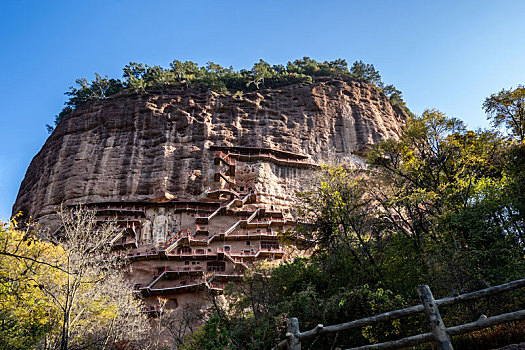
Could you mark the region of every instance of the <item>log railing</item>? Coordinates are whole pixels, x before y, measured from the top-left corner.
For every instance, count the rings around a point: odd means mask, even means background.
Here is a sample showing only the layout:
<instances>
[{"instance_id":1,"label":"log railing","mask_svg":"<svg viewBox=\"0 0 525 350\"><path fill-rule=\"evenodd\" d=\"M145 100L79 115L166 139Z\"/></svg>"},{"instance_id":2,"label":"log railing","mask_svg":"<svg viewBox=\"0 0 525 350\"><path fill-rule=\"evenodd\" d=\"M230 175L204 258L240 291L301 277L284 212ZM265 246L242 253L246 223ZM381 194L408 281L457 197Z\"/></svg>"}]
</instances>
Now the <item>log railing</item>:
<instances>
[{"instance_id":1,"label":"log railing","mask_svg":"<svg viewBox=\"0 0 525 350\"><path fill-rule=\"evenodd\" d=\"M453 297L450 297L434 300L430 288L426 285L419 287L418 291L422 304L340 324L328 326L318 325L314 328L304 332L300 332L298 318L289 318L288 323L287 338L278 343L276 349L301 350L301 341L315 335L333 333L395 319L422 312L426 314L430 326L431 332L408 337L399 340L351 348L345 350L368 350L397 349L434 341L439 350L453 350L449 336L462 334L514 321L525 319L525 309L490 317L482 315L477 321L453 327L445 327L440 315L438 307L444 307L501 293L525 287L525 278L504 284Z\"/></svg>"}]
</instances>

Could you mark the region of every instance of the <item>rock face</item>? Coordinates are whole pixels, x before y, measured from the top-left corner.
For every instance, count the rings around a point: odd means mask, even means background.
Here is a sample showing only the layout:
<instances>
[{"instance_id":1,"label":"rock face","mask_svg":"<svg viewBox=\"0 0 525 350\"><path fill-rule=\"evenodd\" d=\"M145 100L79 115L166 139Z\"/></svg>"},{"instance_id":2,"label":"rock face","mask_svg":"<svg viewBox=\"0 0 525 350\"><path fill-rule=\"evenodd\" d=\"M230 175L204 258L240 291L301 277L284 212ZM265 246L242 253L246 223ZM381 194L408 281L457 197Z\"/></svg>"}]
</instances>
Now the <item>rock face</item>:
<instances>
[{"instance_id":1,"label":"rock face","mask_svg":"<svg viewBox=\"0 0 525 350\"><path fill-rule=\"evenodd\" d=\"M278 262L291 252L279 239L280 233L293 228L297 222L290 210L294 193L307 187L319 164L334 159L351 161L357 166L363 165L360 156L370 145L386 138L397 137L407 116L401 109L392 107L387 99L369 84L333 79L319 79L310 85L296 85L237 96L228 96L196 91L182 86L151 90L146 94L122 94L103 101L94 101L82 105L62 121L33 160L22 183L13 211L22 211L52 229L61 229L55 213L58 205L84 204L96 211L96 222L114 222L120 227L111 241L115 254L126 255L130 264L129 277L143 297L146 312L154 316L159 313L158 296L165 297L167 309L191 303L198 309L206 302L203 293L221 293L226 283L238 281L255 261L262 259Z\"/></svg>"},{"instance_id":2,"label":"rock face","mask_svg":"<svg viewBox=\"0 0 525 350\"><path fill-rule=\"evenodd\" d=\"M372 144L387 138L397 137L407 117L405 111L391 105L386 97L368 84L336 78L319 78L311 85L301 84L236 96L221 95L211 92L204 93L181 86L152 90L145 94L119 94L106 100L89 102L79 107L62 121L30 164L13 208L14 213L21 212L53 227L55 208L61 204L70 205L83 203L130 202L201 201L213 181L213 147L223 146L250 147L284 151L302 155L316 163L321 163L335 156L351 158L361 154ZM261 166L257 171L259 181L266 178L265 191L276 198L293 188L276 179ZM273 189L282 194L272 194L272 180L282 188Z\"/></svg>"}]
</instances>

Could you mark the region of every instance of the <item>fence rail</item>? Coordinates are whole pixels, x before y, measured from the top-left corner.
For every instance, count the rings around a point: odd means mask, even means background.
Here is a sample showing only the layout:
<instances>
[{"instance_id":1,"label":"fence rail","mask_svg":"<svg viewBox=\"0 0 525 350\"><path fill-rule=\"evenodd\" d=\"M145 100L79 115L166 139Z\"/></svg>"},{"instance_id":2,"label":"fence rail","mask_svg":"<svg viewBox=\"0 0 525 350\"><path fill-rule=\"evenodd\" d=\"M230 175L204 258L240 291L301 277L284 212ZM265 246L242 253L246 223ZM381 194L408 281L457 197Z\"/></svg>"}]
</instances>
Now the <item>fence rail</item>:
<instances>
[{"instance_id":1,"label":"fence rail","mask_svg":"<svg viewBox=\"0 0 525 350\"><path fill-rule=\"evenodd\" d=\"M417 288L422 304L340 324L327 326L320 324L308 331L300 332L298 318L289 318L288 323L288 330L286 334L286 339L280 342L275 349L301 350L301 340L317 335L336 332L373 324L379 322L386 321L422 312L426 314L430 324L431 332L408 337L398 340L352 348L346 350L364 350L395 349L435 341L439 350L453 350L449 336L462 334L509 322L525 319L525 309L513 312L490 317L482 316L477 321L453 327L445 327L440 315L438 307L448 306L525 287L525 278L515 281L465 294L434 300L429 287L425 285Z\"/></svg>"}]
</instances>

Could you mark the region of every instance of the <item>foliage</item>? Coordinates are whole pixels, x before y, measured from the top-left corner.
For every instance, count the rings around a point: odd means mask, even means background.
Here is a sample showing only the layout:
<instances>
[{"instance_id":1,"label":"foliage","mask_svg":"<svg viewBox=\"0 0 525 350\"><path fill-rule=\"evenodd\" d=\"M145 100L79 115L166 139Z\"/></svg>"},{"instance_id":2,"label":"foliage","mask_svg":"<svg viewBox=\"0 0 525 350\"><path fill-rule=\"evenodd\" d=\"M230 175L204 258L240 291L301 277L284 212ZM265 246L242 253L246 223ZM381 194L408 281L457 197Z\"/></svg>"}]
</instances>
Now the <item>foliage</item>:
<instances>
[{"instance_id":1,"label":"foliage","mask_svg":"<svg viewBox=\"0 0 525 350\"><path fill-rule=\"evenodd\" d=\"M362 172L342 167L332 167L326 166L321 169L319 186L298 195L298 214L304 224L299 224L298 233L307 238L315 241L317 246L317 256L327 256L319 261L330 274L338 273L342 262L345 268L353 267L351 271L347 271L354 281L360 280L361 284L366 284L371 279L377 278L376 260L372 255L371 248L380 237L378 233L370 229L374 220L371 202L363 197L365 188L360 184L366 180Z\"/></svg>"},{"instance_id":2,"label":"foliage","mask_svg":"<svg viewBox=\"0 0 525 350\"><path fill-rule=\"evenodd\" d=\"M317 185L297 196L297 212L301 223L289 238L314 242L315 250L309 258L297 258L274 269L257 268L240 284L231 287L226 294L228 306L215 305L214 330L221 329L220 338L232 349L238 341L247 349L269 349L285 336L283 322L289 315L299 318L301 330L311 329L318 324L338 324L419 303L416 291L418 285L429 284L436 297L455 295L520 278L525 274L524 199L525 175L525 144L510 141L493 130L469 131L460 120L448 117L436 110L427 110L419 117L411 117L398 140L386 140L373 147L368 154L368 169L354 169L348 164L321 167ZM417 315L346 332L337 336L321 336L302 346L321 349L339 346L357 346L429 331L425 320ZM523 292L518 291L441 310L446 324L455 325L476 320L481 313L491 315L523 308ZM454 340L470 349L473 339L491 338L495 348L505 327L496 328ZM207 330L208 323L198 334L207 341L218 335ZM304 70L315 71L312 62L303 61ZM361 72L374 75L370 67L358 65Z\"/></svg>"},{"instance_id":3,"label":"foliage","mask_svg":"<svg viewBox=\"0 0 525 350\"><path fill-rule=\"evenodd\" d=\"M116 233L110 226L104 229L96 228L93 213L77 210L73 211L61 211L59 215L63 224L61 238L32 230L22 232L4 225L0 231L1 248L0 252L1 306L2 327L2 347L60 349L89 348L106 349L113 348L117 342L124 340L130 344L141 339L149 328L145 317L140 311L140 301L135 298L131 284L124 279L118 261L112 258L109 242Z\"/></svg>"},{"instance_id":4,"label":"foliage","mask_svg":"<svg viewBox=\"0 0 525 350\"><path fill-rule=\"evenodd\" d=\"M523 247L518 244L520 237L516 237L516 229L510 226L512 216L507 215L509 208L505 199L509 189L509 180L505 165L506 154L511 149L509 144L496 133L489 131L468 132L459 120L447 118L438 111L426 111L422 117L410 120L400 140L383 142L369 153L369 162L378 172L377 179L370 193L381 209L379 216L390 228L393 239L411 244L439 288L450 293L457 293L506 280L510 277L501 267L503 263L519 266L519 256L523 254Z\"/></svg>"},{"instance_id":5,"label":"foliage","mask_svg":"<svg viewBox=\"0 0 525 350\"><path fill-rule=\"evenodd\" d=\"M512 89L507 90L503 89L498 93L493 94L484 101L483 107L494 127L505 126L509 131L511 135L521 141L525 141L525 86L519 84L516 89L512 90Z\"/></svg>"},{"instance_id":6,"label":"foliage","mask_svg":"<svg viewBox=\"0 0 525 350\"><path fill-rule=\"evenodd\" d=\"M285 322L289 314L301 319L301 329L313 328L317 323L330 324L343 322L349 319L363 317L405 306L406 304L402 297L382 288L372 288L366 285L350 289L340 289L327 295L320 282L319 275L312 281L304 278L311 272L319 268L313 264L305 264L303 260L298 260L282 265L271 271L271 277L260 272L247 276L242 283L231 285L226 294L226 301L223 305L216 303L211 319L184 344L183 349L210 348L210 344L226 349L268 349L280 340L285 329ZM400 323L396 322L367 328L362 331L354 331L342 333L342 344L364 344L368 341L376 342L400 333ZM330 342L325 336L316 340L313 348L325 348ZM302 285L288 288L287 279L283 280L283 275L292 276L294 281Z\"/></svg>"},{"instance_id":7,"label":"foliage","mask_svg":"<svg viewBox=\"0 0 525 350\"><path fill-rule=\"evenodd\" d=\"M95 80L77 79L76 86L72 86L66 94L69 98L63 111L55 117L55 127L62 118L84 102L92 100L103 100L124 90L137 93L143 93L150 88L182 84L208 91L230 95L233 91L240 92L254 91L259 89L276 88L298 83L311 84L315 77L327 77L334 76L358 80L372 84L389 98L392 103L401 107L408 111L403 101L401 92L392 85L384 86L380 76L372 64L366 64L361 61L355 62L351 69L348 69L347 62L343 59L338 59L331 61L318 62L308 57L303 57L285 65L271 65L262 59L253 65L251 70L242 69L236 72L232 67L226 68L216 63L210 61L203 67L199 67L196 62L174 60L167 69L159 66L149 66L141 63L131 62L123 68L123 80L104 77L95 72ZM50 125L45 125L50 134L55 128Z\"/></svg>"},{"instance_id":8,"label":"foliage","mask_svg":"<svg viewBox=\"0 0 525 350\"><path fill-rule=\"evenodd\" d=\"M76 83L78 87L71 86L69 91L65 93L71 98L66 102L66 106L74 108L87 101L104 99L121 91L124 87L121 82L122 81L108 78L108 76L102 77L97 73L95 73L95 80L89 82L86 78L77 79Z\"/></svg>"},{"instance_id":9,"label":"foliage","mask_svg":"<svg viewBox=\"0 0 525 350\"><path fill-rule=\"evenodd\" d=\"M217 314L214 314L202 328L194 333L189 335L183 345L179 348L182 350L209 350L222 349L226 350L233 349L242 349L232 344L232 340L227 330L221 322Z\"/></svg>"},{"instance_id":10,"label":"foliage","mask_svg":"<svg viewBox=\"0 0 525 350\"><path fill-rule=\"evenodd\" d=\"M356 79L369 82L379 87L383 87L383 83L382 83L380 74L374 67L372 64L366 64L361 61L355 61L351 69L351 73Z\"/></svg>"},{"instance_id":11,"label":"foliage","mask_svg":"<svg viewBox=\"0 0 525 350\"><path fill-rule=\"evenodd\" d=\"M30 230L24 231L16 230L16 222L14 218L10 223L0 223L0 349L25 349L37 346L54 326L58 318L58 313L52 306L52 302L41 288L42 285L51 285L60 279L60 271L55 268L60 261L63 252L61 248L37 239L32 235Z\"/></svg>"}]
</instances>

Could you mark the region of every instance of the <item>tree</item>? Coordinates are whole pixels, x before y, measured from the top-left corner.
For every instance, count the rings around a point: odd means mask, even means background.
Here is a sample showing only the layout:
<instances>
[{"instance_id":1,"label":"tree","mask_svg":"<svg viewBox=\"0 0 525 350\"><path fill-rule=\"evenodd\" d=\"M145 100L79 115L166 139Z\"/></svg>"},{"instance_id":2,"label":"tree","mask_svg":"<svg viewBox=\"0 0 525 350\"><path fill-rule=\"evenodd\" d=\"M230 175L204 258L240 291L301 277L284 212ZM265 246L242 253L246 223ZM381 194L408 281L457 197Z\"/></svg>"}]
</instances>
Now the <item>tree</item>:
<instances>
[{"instance_id":1,"label":"tree","mask_svg":"<svg viewBox=\"0 0 525 350\"><path fill-rule=\"evenodd\" d=\"M220 77L228 73L229 72L231 72L232 68L227 69L218 64L215 63L211 61L209 61L208 63L207 61L206 69L210 72L214 73L217 77Z\"/></svg>"},{"instance_id":2,"label":"tree","mask_svg":"<svg viewBox=\"0 0 525 350\"><path fill-rule=\"evenodd\" d=\"M261 83L264 85L264 79L267 78L271 78L274 74L272 73L275 73L272 68L268 63L261 59L258 63L255 63L251 71L251 75L252 79L247 83L247 87L248 86L253 83L256 87L258 90Z\"/></svg>"},{"instance_id":3,"label":"tree","mask_svg":"<svg viewBox=\"0 0 525 350\"><path fill-rule=\"evenodd\" d=\"M336 75L337 74L345 75L349 73L348 69L348 65L345 59L339 59L341 58L332 61L326 62L325 63L325 64L335 71Z\"/></svg>"},{"instance_id":4,"label":"tree","mask_svg":"<svg viewBox=\"0 0 525 350\"><path fill-rule=\"evenodd\" d=\"M140 312L141 302L135 298L131 282L124 279L121 263L111 252L110 242L116 232L109 226L102 228L96 226L93 213L84 210L64 211L58 212L64 226L59 237L41 232L26 232L22 235L13 230L1 231L2 249L0 253L0 276L10 287L3 290L6 295L15 296L19 302L12 305L7 317L11 319L13 315L22 315L26 312L34 316L36 324L41 326L27 331L34 344L40 343L44 349L59 349L90 348L105 349L112 348L117 342L124 341L129 343L141 341L149 328L145 315ZM26 322L22 316L14 328L24 330ZM13 289L13 281L19 286ZM12 271L22 271L15 275Z\"/></svg>"},{"instance_id":5,"label":"tree","mask_svg":"<svg viewBox=\"0 0 525 350\"><path fill-rule=\"evenodd\" d=\"M420 118L413 118L408 121L402 136L399 140L387 140L374 147L369 153L368 162L378 170L376 177L379 181L374 182L375 187L371 187L371 194L382 209L381 218L393 225L398 232L413 240L416 245L421 246L429 235L433 235L434 219L444 211L442 194L451 194L450 188L456 184L452 180L455 174L452 166L454 149L446 141L447 136L464 130L464 126L458 119L450 119L438 111L432 110L426 110Z\"/></svg>"},{"instance_id":6,"label":"tree","mask_svg":"<svg viewBox=\"0 0 525 350\"><path fill-rule=\"evenodd\" d=\"M508 128L512 136L521 141L525 141L525 86L519 84L516 89L512 90L512 89L507 90L503 89L498 93L493 94L484 100L483 107L488 116L491 121L493 126L497 128L503 125Z\"/></svg>"},{"instance_id":7,"label":"tree","mask_svg":"<svg viewBox=\"0 0 525 350\"><path fill-rule=\"evenodd\" d=\"M405 104L403 100L402 93L400 90L396 89L394 85L388 85L383 88L383 93L390 99L391 103L402 107L406 105Z\"/></svg>"},{"instance_id":8,"label":"tree","mask_svg":"<svg viewBox=\"0 0 525 350\"><path fill-rule=\"evenodd\" d=\"M154 345L154 349L160 347L161 339L178 349L192 333L196 332L204 323L206 315L205 308L201 302L195 302L187 303L179 307L173 305L169 305L171 300L159 299L159 303L163 310L156 321L156 327L153 328L157 338Z\"/></svg>"},{"instance_id":9,"label":"tree","mask_svg":"<svg viewBox=\"0 0 525 350\"><path fill-rule=\"evenodd\" d=\"M104 99L120 91L124 88L120 80L110 79L108 76L102 77L97 73L95 73L95 80L89 82L86 78L77 79L76 83L79 87L71 86L69 91L64 94L70 96L70 99L66 102L66 106L69 106L75 108L86 101Z\"/></svg>"},{"instance_id":10,"label":"tree","mask_svg":"<svg viewBox=\"0 0 525 350\"><path fill-rule=\"evenodd\" d=\"M375 68L372 64L366 64L362 61L355 61L350 70L351 74L355 79L371 83L380 88L383 86L379 72Z\"/></svg>"},{"instance_id":11,"label":"tree","mask_svg":"<svg viewBox=\"0 0 525 350\"><path fill-rule=\"evenodd\" d=\"M141 63L131 62L123 68L123 77L125 80L125 87L133 90L137 92L142 91L147 87L144 81L144 77L146 73L146 67Z\"/></svg>"},{"instance_id":12,"label":"tree","mask_svg":"<svg viewBox=\"0 0 525 350\"><path fill-rule=\"evenodd\" d=\"M63 226L61 236L57 242L65 250L60 267L65 273L60 283L43 287L44 292L51 298L60 316L60 328L50 338L50 342L62 350L67 350L73 345L94 347L102 349L112 345L118 340L137 341L144 335L148 328L146 319L140 310L140 303L134 296L131 284L124 279L118 258L111 254L111 241L117 232L113 226L98 227L96 222L94 212L78 208L74 210L60 210L58 214Z\"/></svg>"},{"instance_id":13,"label":"tree","mask_svg":"<svg viewBox=\"0 0 525 350\"><path fill-rule=\"evenodd\" d=\"M178 82L182 82L184 80L185 76L185 70L183 62L182 62L178 60L174 60L171 64L170 62L170 67L171 71L175 74L176 77Z\"/></svg>"},{"instance_id":14,"label":"tree","mask_svg":"<svg viewBox=\"0 0 525 350\"><path fill-rule=\"evenodd\" d=\"M146 71L143 78L145 87L160 86L165 86L173 84L177 82L175 74L170 70L165 70L159 66L155 66L151 67L147 65L145 67Z\"/></svg>"},{"instance_id":15,"label":"tree","mask_svg":"<svg viewBox=\"0 0 525 350\"><path fill-rule=\"evenodd\" d=\"M374 213L370 197L366 195L366 187L361 185L366 179L363 172L354 170L347 166L340 165L338 166L324 166L320 172L320 183L312 189L298 194L298 213L300 221L308 224L299 224L298 233L316 243L317 254L323 254L333 257L340 255L352 260L355 267L353 275L354 280L364 277L363 284L372 279L377 278L376 274L379 273L371 249L378 237L378 233L373 230ZM340 262L333 259L334 267Z\"/></svg>"},{"instance_id":16,"label":"tree","mask_svg":"<svg viewBox=\"0 0 525 350\"><path fill-rule=\"evenodd\" d=\"M288 63L288 71L292 73L306 74L307 75L314 76L319 69L318 64L318 62L313 59L309 57L304 57L301 59L295 60L292 64Z\"/></svg>"},{"instance_id":17,"label":"tree","mask_svg":"<svg viewBox=\"0 0 525 350\"><path fill-rule=\"evenodd\" d=\"M400 139L384 141L372 149L368 158L375 171L373 180L368 182L371 186L371 194L380 209L377 215L391 232L386 256L390 256L389 271L382 274L387 278L399 276L398 285L408 280L404 261L397 261L395 257L410 244L413 248L407 261L417 260L417 265L421 266L420 276L430 276L438 289L451 293L459 293L504 281L521 269L515 258L523 253L515 229L510 229L514 210L509 204L506 193L510 191L508 174L505 164L508 143L493 131L468 131L460 120L447 117L439 111L426 110L421 117L412 118L408 123ZM514 266L505 271L499 269L503 265ZM410 284L418 283L417 275Z\"/></svg>"}]
</instances>

